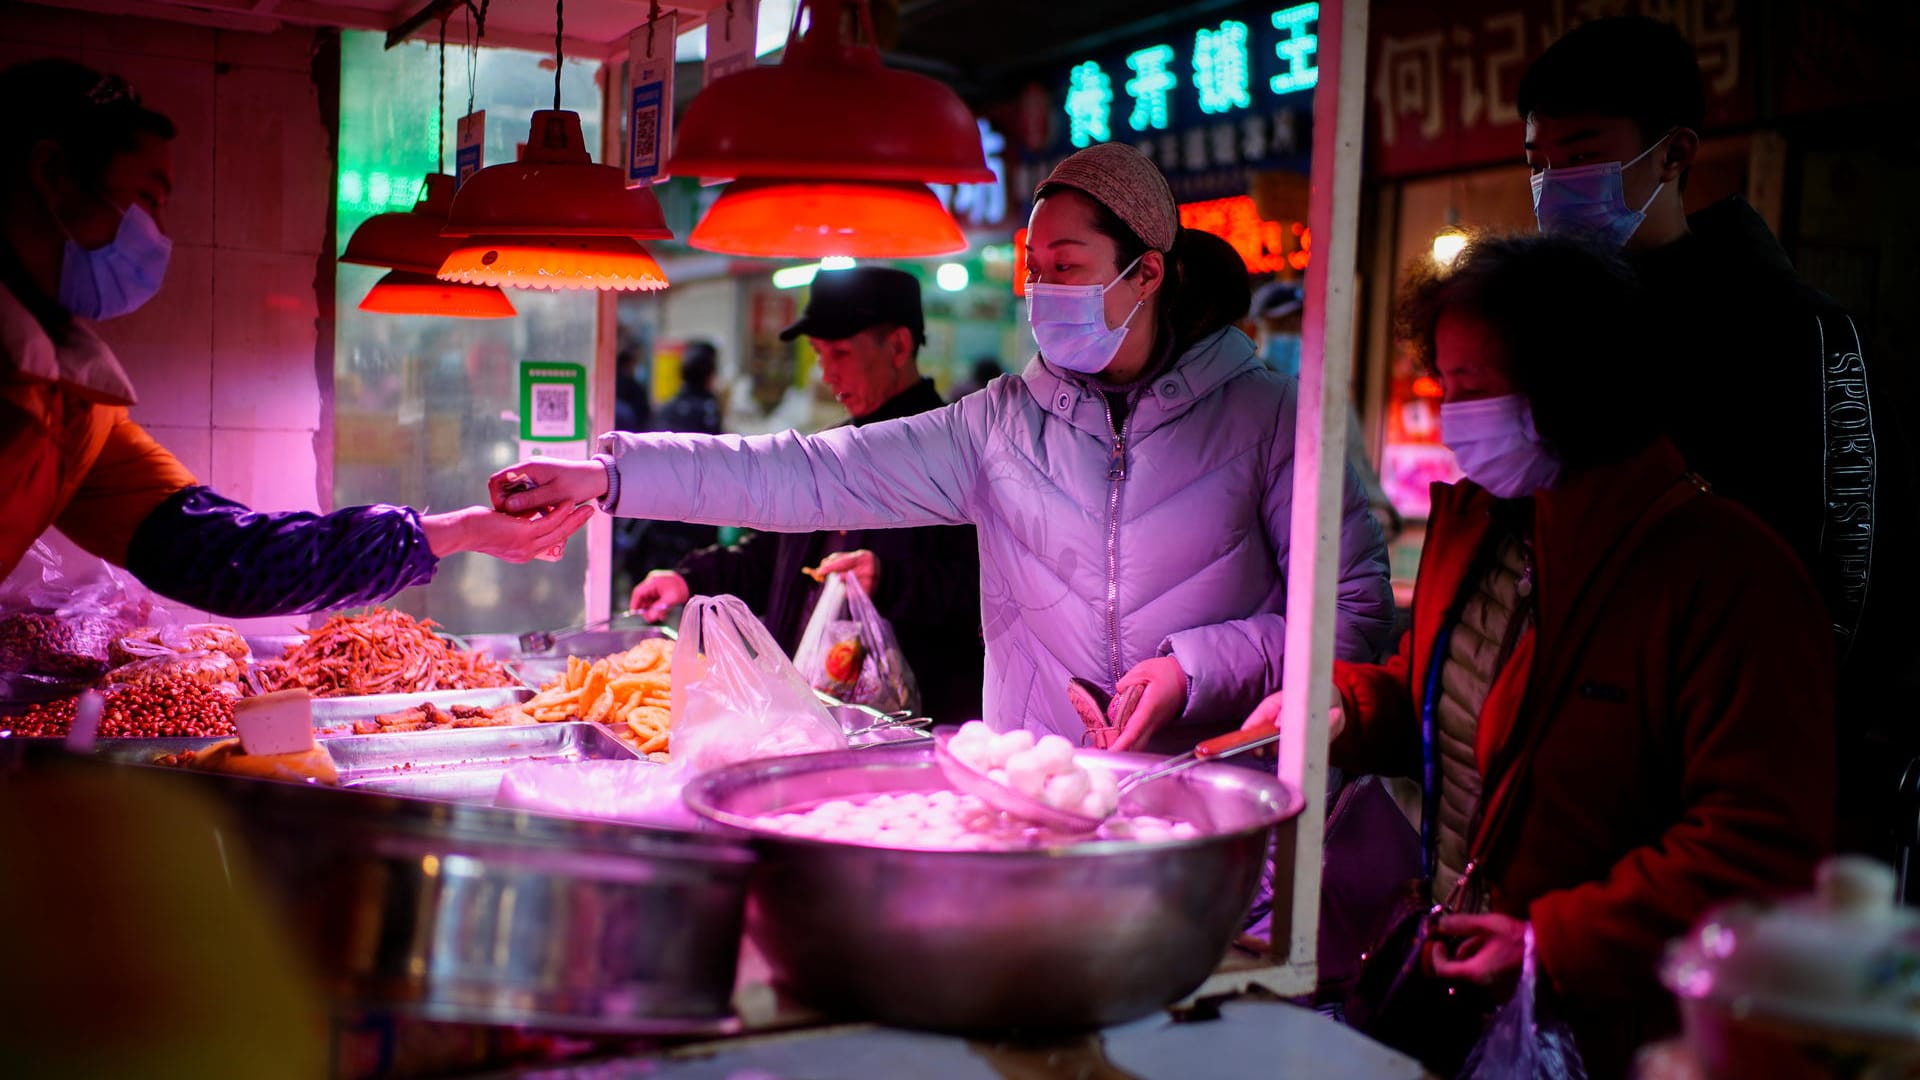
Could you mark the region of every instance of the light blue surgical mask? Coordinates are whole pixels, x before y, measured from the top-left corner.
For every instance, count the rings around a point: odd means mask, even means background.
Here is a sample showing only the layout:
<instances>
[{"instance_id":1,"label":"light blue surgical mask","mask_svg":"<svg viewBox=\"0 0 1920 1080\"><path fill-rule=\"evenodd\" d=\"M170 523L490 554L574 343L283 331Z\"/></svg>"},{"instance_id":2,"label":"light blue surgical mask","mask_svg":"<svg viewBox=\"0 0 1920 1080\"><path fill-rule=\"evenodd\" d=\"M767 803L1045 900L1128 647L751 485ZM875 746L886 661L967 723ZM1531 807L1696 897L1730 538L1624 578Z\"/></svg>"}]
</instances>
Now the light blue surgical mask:
<instances>
[{"instance_id":1,"label":"light blue surgical mask","mask_svg":"<svg viewBox=\"0 0 1920 1080\"><path fill-rule=\"evenodd\" d=\"M64 249L57 300L71 315L96 320L112 319L132 312L150 300L160 290L170 258L171 243L148 212L136 204L124 210L114 239L103 247L92 249L82 247L68 235Z\"/></svg>"},{"instance_id":2,"label":"light blue surgical mask","mask_svg":"<svg viewBox=\"0 0 1920 1080\"><path fill-rule=\"evenodd\" d=\"M1296 334L1270 334L1262 341L1260 353L1264 361L1275 370L1286 375L1298 377L1301 365L1301 338Z\"/></svg>"},{"instance_id":3,"label":"light blue surgical mask","mask_svg":"<svg viewBox=\"0 0 1920 1080\"><path fill-rule=\"evenodd\" d=\"M1144 255L1131 262L1114 280L1104 285L1070 285L1033 282L1027 285L1028 316L1033 335L1043 356L1057 367L1083 374L1097 374L1110 366L1128 330L1129 323L1145 301L1144 295L1119 327L1108 328L1103 296L1130 273Z\"/></svg>"},{"instance_id":4,"label":"light blue surgical mask","mask_svg":"<svg viewBox=\"0 0 1920 1080\"><path fill-rule=\"evenodd\" d=\"M1621 250L1645 219L1646 211L1666 184L1661 181L1639 210L1629 209L1624 200L1623 170L1648 156L1674 133L1670 131L1629 162L1609 162L1565 168L1546 168L1531 177L1534 208L1540 232L1584 237L1613 250Z\"/></svg>"},{"instance_id":5,"label":"light blue surgical mask","mask_svg":"<svg viewBox=\"0 0 1920 1080\"><path fill-rule=\"evenodd\" d=\"M1443 403L1440 410L1441 438L1467 477L1498 497L1509 499L1532 495L1538 489L1551 489L1560 477L1561 461L1543 442L1535 428L1529 402L1519 394L1511 394L1469 401Z\"/></svg>"}]
</instances>

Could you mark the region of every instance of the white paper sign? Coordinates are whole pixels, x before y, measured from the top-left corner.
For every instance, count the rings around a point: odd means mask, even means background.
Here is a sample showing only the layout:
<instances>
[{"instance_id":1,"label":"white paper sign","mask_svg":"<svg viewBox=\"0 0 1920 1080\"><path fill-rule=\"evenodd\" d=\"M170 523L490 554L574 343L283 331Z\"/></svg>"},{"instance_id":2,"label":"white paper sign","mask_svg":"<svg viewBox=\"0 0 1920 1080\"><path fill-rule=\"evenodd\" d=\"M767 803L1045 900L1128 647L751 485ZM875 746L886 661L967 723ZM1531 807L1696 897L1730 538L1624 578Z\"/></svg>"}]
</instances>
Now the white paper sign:
<instances>
[{"instance_id":1,"label":"white paper sign","mask_svg":"<svg viewBox=\"0 0 1920 1080\"><path fill-rule=\"evenodd\" d=\"M752 66L755 62L758 7L758 0L729 0L712 8L708 15L706 59L703 72L703 87L725 76Z\"/></svg>"},{"instance_id":2,"label":"white paper sign","mask_svg":"<svg viewBox=\"0 0 1920 1080\"><path fill-rule=\"evenodd\" d=\"M456 188L483 167L482 155L485 137L485 110L480 110L459 119L457 125Z\"/></svg>"},{"instance_id":3,"label":"white paper sign","mask_svg":"<svg viewBox=\"0 0 1920 1080\"><path fill-rule=\"evenodd\" d=\"M672 122L674 110L674 49L678 23L677 14L667 14L657 21L642 26L630 36L628 66L630 92L627 125L628 136L627 187L638 187L667 180L666 161L672 142Z\"/></svg>"}]
</instances>

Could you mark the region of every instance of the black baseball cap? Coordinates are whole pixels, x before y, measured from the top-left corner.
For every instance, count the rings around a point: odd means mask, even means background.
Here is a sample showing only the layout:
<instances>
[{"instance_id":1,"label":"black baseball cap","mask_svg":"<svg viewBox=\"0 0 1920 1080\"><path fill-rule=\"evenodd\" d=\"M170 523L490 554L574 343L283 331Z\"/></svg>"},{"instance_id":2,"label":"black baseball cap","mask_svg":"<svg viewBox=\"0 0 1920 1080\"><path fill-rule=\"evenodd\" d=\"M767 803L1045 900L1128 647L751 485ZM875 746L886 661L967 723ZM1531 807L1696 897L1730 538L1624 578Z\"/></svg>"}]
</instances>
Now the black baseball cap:
<instances>
[{"instance_id":1,"label":"black baseball cap","mask_svg":"<svg viewBox=\"0 0 1920 1080\"><path fill-rule=\"evenodd\" d=\"M892 268L861 266L843 270L819 271L813 279L809 301L801 318L780 333L781 341L791 341L802 335L831 341L844 339L878 325L897 325L909 328L917 345L925 345L924 321L919 283L911 274Z\"/></svg>"}]
</instances>

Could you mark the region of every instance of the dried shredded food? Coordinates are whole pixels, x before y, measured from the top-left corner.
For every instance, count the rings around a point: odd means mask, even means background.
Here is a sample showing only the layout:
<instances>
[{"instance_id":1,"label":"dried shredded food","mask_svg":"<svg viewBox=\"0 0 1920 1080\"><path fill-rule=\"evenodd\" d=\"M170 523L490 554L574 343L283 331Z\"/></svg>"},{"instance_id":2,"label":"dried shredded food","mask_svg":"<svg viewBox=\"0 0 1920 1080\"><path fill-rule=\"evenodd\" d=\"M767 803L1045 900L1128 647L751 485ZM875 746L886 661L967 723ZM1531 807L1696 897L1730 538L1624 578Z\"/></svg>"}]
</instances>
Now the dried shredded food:
<instances>
[{"instance_id":1,"label":"dried shredded food","mask_svg":"<svg viewBox=\"0 0 1920 1080\"><path fill-rule=\"evenodd\" d=\"M502 687L516 684L501 663L480 654L458 650L433 632L433 620L419 621L404 613L377 607L363 615L336 615L301 642L289 647L281 659L260 665L259 673L270 689L305 688L318 698Z\"/></svg>"}]
</instances>

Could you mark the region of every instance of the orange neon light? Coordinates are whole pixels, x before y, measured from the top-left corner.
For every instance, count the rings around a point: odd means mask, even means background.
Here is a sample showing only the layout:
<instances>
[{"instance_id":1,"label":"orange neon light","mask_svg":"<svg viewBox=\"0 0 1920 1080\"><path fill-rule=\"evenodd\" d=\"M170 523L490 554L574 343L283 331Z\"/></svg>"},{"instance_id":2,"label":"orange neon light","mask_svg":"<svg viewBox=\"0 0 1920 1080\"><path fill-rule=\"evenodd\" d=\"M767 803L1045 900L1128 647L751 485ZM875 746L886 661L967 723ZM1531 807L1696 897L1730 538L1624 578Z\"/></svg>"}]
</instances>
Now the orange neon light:
<instances>
[{"instance_id":1,"label":"orange neon light","mask_svg":"<svg viewBox=\"0 0 1920 1080\"><path fill-rule=\"evenodd\" d=\"M1295 273L1304 271L1311 262L1312 232L1304 223L1271 221L1260 217L1250 195L1179 205L1182 227L1209 232L1226 239L1243 258L1250 274ZM1027 273L1025 228L1014 234L1013 245L1015 250L1014 289L1016 295L1024 296Z\"/></svg>"}]
</instances>

